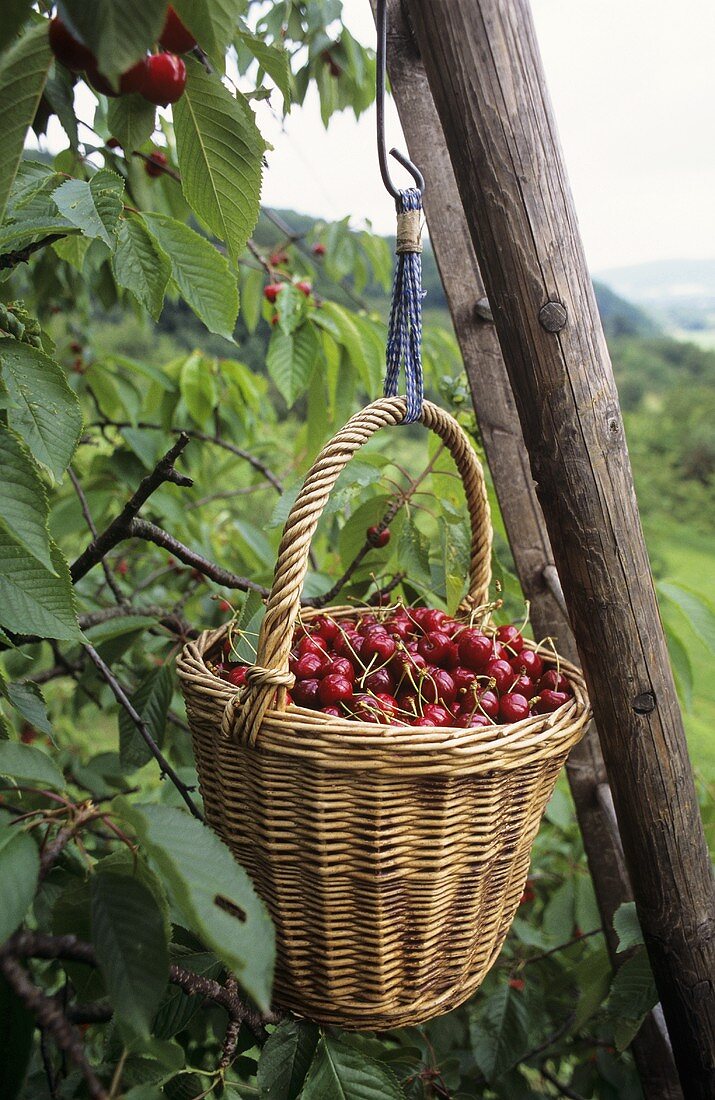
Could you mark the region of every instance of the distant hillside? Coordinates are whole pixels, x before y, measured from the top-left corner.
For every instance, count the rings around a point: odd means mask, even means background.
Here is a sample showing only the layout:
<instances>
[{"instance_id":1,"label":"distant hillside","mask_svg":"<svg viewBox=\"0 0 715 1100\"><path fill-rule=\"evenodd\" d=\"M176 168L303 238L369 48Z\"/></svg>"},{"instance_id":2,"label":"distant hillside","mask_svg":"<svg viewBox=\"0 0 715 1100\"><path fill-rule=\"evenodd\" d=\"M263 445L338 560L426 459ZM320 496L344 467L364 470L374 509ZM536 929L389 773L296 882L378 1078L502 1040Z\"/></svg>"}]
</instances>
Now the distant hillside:
<instances>
[{"instance_id":1,"label":"distant hillside","mask_svg":"<svg viewBox=\"0 0 715 1100\"><path fill-rule=\"evenodd\" d=\"M607 338L626 336L654 337L660 333L660 326L644 311L621 297L601 282L595 282L594 287L599 309ZM447 304L430 242L426 238L423 254L423 285L426 292L425 305L431 312L441 310L447 311ZM306 235L311 234L318 220L291 210L277 210L273 211L298 234ZM255 234L256 239L268 245L275 245L282 239L279 230L263 215ZM372 306L388 299L381 287L371 285L366 288L365 294ZM387 238L394 247L394 238Z\"/></svg>"},{"instance_id":2,"label":"distant hillside","mask_svg":"<svg viewBox=\"0 0 715 1100\"><path fill-rule=\"evenodd\" d=\"M613 269L600 273L599 278L617 293L645 307L673 334L695 339L707 346L715 345L715 260L673 260L654 262Z\"/></svg>"}]
</instances>

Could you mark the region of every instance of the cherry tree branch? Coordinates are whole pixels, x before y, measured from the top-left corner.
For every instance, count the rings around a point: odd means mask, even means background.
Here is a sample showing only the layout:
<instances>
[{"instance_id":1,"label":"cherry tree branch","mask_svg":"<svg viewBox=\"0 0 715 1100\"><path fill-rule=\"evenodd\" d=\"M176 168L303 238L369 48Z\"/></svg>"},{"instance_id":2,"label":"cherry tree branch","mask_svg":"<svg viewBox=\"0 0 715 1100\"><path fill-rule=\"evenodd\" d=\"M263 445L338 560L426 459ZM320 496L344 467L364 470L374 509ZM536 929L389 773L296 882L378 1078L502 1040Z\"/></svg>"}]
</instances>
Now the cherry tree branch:
<instances>
[{"instance_id":1,"label":"cherry tree branch","mask_svg":"<svg viewBox=\"0 0 715 1100\"><path fill-rule=\"evenodd\" d=\"M98 530L91 514L86 496L79 480L71 465L66 469L79 501L81 510L91 534L95 540L98 536ZM118 604L125 604L127 600L118 585L105 558L101 558L101 564L106 581Z\"/></svg>"},{"instance_id":2,"label":"cherry tree branch","mask_svg":"<svg viewBox=\"0 0 715 1100\"><path fill-rule=\"evenodd\" d=\"M193 816L203 822L203 815L190 796L191 789L181 779L161 751L144 720L133 705L126 692L112 671L92 645L85 642L84 649L111 690L117 701L129 716L152 754L159 764L162 778L168 777L177 790Z\"/></svg>"},{"instance_id":3,"label":"cherry tree branch","mask_svg":"<svg viewBox=\"0 0 715 1100\"><path fill-rule=\"evenodd\" d=\"M189 436L182 432L177 441L143 480L120 513L101 534L94 537L83 553L78 557L71 567L70 572L73 584L85 576L95 565L99 563L114 546L125 539L132 522L147 499L162 483L169 482L183 486L192 486L192 479L176 470L173 464L188 444Z\"/></svg>"}]
</instances>

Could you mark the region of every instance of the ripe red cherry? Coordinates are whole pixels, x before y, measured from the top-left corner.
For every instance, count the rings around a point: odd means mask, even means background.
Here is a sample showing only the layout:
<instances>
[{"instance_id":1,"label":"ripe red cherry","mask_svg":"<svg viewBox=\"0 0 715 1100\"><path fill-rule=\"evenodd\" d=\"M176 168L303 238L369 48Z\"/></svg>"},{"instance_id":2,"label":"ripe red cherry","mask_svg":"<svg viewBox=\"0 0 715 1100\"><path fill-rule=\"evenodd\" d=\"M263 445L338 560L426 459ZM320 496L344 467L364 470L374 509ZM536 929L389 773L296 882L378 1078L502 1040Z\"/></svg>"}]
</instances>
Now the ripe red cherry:
<instances>
[{"instance_id":1,"label":"ripe red cherry","mask_svg":"<svg viewBox=\"0 0 715 1100\"><path fill-rule=\"evenodd\" d=\"M147 175L152 178L156 178L162 175L164 167L168 164L168 157L160 150L155 150L144 162L144 168Z\"/></svg>"},{"instance_id":2,"label":"ripe red cherry","mask_svg":"<svg viewBox=\"0 0 715 1100\"><path fill-rule=\"evenodd\" d=\"M436 724L432 720L426 717L418 717L409 724L414 727L428 727L432 728Z\"/></svg>"},{"instance_id":3,"label":"ripe red cherry","mask_svg":"<svg viewBox=\"0 0 715 1100\"><path fill-rule=\"evenodd\" d=\"M511 723L520 721L529 716L529 702L524 696L516 693L509 693L501 697L499 704L499 717L503 723Z\"/></svg>"},{"instance_id":4,"label":"ripe red cherry","mask_svg":"<svg viewBox=\"0 0 715 1100\"><path fill-rule=\"evenodd\" d=\"M390 666L393 673L398 680L404 677L409 682L416 683L419 675L419 672L427 667L427 663L420 653L411 653L408 649L403 649L396 652Z\"/></svg>"},{"instance_id":5,"label":"ripe red cherry","mask_svg":"<svg viewBox=\"0 0 715 1100\"><path fill-rule=\"evenodd\" d=\"M320 242L316 242L312 247L312 252L316 257L321 257L325 255L327 250L326 245Z\"/></svg>"},{"instance_id":6,"label":"ripe red cherry","mask_svg":"<svg viewBox=\"0 0 715 1100\"><path fill-rule=\"evenodd\" d=\"M358 628L358 633L365 638L376 636L386 637L388 633L384 625L375 621L371 621L373 617L366 617L360 624Z\"/></svg>"},{"instance_id":7,"label":"ripe red cherry","mask_svg":"<svg viewBox=\"0 0 715 1100\"><path fill-rule=\"evenodd\" d=\"M319 686L319 696L320 700L323 705L333 705L341 701L349 700L353 694L353 685L351 680L344 676L334 673L330 673L321 680Z\"/></svg>"},{"instance_id":8,"label":"ripe red cherry","mask_svg":"<svg viewBox=\"0 0 715 1100\"><path fill-rule=\"evenodd\" d=\"M521 652L524 644L522 635L518 629L512 625L505 625L498 627L496 633L496 639L506 647L514 654Z\"/></svg>"},{"instance_id":9,"label":"ripe red cherry","mask_svg":"<svg viewBox=\"0 0 715 1100\"><path fill-rule=\"evenodd\" d=\"M144 98L157 105L164 106L177 102L183 95L186 83L186 67L184 61L173 53L163 53L148 56L145 63L145 71L141 79L141 88L138 89Z\"/></svg>"},{"instance_id":10,"label":"ripe red cherry","mask_svg":"<svg viewBox=\"0 0 715 1100\"><path fill-rule=\"evenodd\" d=\"M455 722L456 726L463 728L472 728L489 726L493 724L485 715L478 712L459 715Z\"/></svg>"},{"instance_id":11,"label":"ripe red cherry","mask_svg":"<svg viewBox=\"0 0 715 1100\"><path fill-rule=\"evenodd\" d=\"M335 657L326 664L325 671L326 674L336 674L344 677L354 683L356 673L353 664L348 658L342 657Z\"/></svg>"},{"instance_id":12,"label":"ripe red cherry","mask_svg":"<svg viewBox=\"0 0 715 1100\"><path fill-rule=\"evenodd\" d=\"M147 76L149 58L145 57L131 68L121 75L119 85L121 94L142 93Z\"/></svg>"},{"instance_id":13,"label":"ripe red cherry","mask_svg":"<svg viewBox=\"0 0 715 1100\"><path fill-rule=\"evenodd\" d=\"M422 696L431 703L441 703L448 707L453 703L456 697L456 688L452 677L446 670L439 668L431 668L423 677L421 683Z\"/></svg>"},{"instance_id":14,"label":"ripe red cherry","mask_svg":"<svg viewBox=\"0 0 715 1100\"><path fill-rule=\"evenodd\" d=\"M525 675L521 675L516 677L511 686L510 691L524 696L528 699L531 699L535 693L535 686L531 678Z\"/></svg>"},{"instance_id":15,"label":"ripe red cherry","mask_svg":"<svg viewBox=\"0 0 715 1100\"><path fill-rule=\"evenodd\" d=\"M264 296L269 303L275 303L275 302L282 288L282 284L278 283L274 283L266 285L263 292Z\"/></svg>"},{"instance_id":16,"label":"ripe red cherry","mask_svg":"<svg viewBox=\"0 0 715 1100\"><path fill-rule=\"evenodd\" d=\"M112 149L116 149L121 148L120 142L114 137L110 137L106 143L107 148Z\"/></svg>"},{"instance_id":17,"label":"ripe red cherry","mask_svg":"<svg viewBox=\"0 0 715 1100\"><path fill-rule=\"evenodd\" d=\"M367 667L373 660L381 663L389 661L396 652L396 645L395 640L385 633L380 635L376 633L369 636L364 639L360 655L363 662Z\"/></svg>"},{"instance_id":18,"label":"ripe red cherry","mask_svg":"<svg viewBox=\"0 0 715 1100\"><path fill-rule=\"evenodd\" d=\"M492 691L487 689L478 696L476 711L482 711L489 717L493 719L497 718L499 710L499 700L496 694Z\"/></svg>"},{"instance_id":19,"label":"ripe red cherry","mask_svg":"<svg viewBox=\"0 0 715 1100\"><path fill-rule=\"evenodd\" d=\"M87 66L85 70L85 75L92 88L110 98L115 98L119 96L120 92L112 86L105 76L101 74L94 63Z\"/></svg>"},{"instance_id":20,"label":"ripe red cherry","mask_svg":"<svg viewBox=\"0 0 715 1100\"><path fill-rule=\"evenodd\" d=\"M317 678L321 676L326 666L326 659L314 653L306 653L294 661L290 661L290 668L297 680L303 680Z\"/></svg>"},{"instance_id":21,"label":"ripe red cherry","mask_svg":"<svg viewBox=\"0 0 715 1100\"><path fill-rule=\"evenodd\" d=\"M442 664L450 650L452 644L448 635L442 633L436 629L431 632L426 634L419 640L418 647L418 652L431 664Z\"/></svg>"},{"instance_id":22,"label":"ripe red cherry","mask_svg":"<svg viewBox=\"0 0 715 1100\"><path fill-rule=\"evenodd\" d=\"M506 660L495 658L488 662L485 669L485 674L494 680L497 688L500 693L508 691L515 678L514 673L514 669Z\"/></svg>"},{"instance_id":23,"label":"ripe red cherry","mask_svg":"<svg viewBox=\"0 0 715 1100\"><path fill-rule=\"evenodd\" d=\"M478 631L470 629L461 634L458 641L460 662L465 667L478 672L482 671L492 656L493 642L487 636Z\"/></svg>"},{"instance_id":24,"label":"ripe red cherry","mask_svg":"<svg viewBox=\"0 0 715 1100\"><path fill-rule=\"evenodd\" d=\"M300 281L295 284L298 289L306 296L310 296L312 292L312 286L309 282L305 281Z\"/></svg>"},{"instance_id":25,"label":"ripe red cherry","mask_svg":"<svg viewBox=\"0 0 715 1100\"><path fill-rule=\"evenodd\" d=\"M225 678L228 682L237 687L243 686L245 682L247 669L246 666L238 666L229 670Z\"/></svg>"},{"instance_id":26,"label":"ripe red cherry","mask_svg":"<svg viewBox=\"0 0 715 1100\"><path fill-rule=\"evenodd\" d=\"M332 642L341 634L341 629L338 622L326 616L320 616L313 621L313 625L317 634L328 642Z\"/></svg>"},{"instance_id":27,"label":"ripe red cherry","mask_svg":"<svg viewBox=\"0 0 715 1100\"><path fill-rule=\"evenodd\" d=\"M189 52L196 46L197 42L178 17L172 6L169 6L163 31L159 39L160 44L166 49L177 54Z\"/></svg>"},{"instance_id":28,"label":"ripe red cherry","mask_svg":"<svg viewBox=\"0 0 715 1100\"><path fill-rule=\"evenodd\" d=\"M532 680L537 681L542 675L544 670L544 666L542 658L532 650L525 648L517 655L511 659L511 667L519 674L527 674Z\"/></svg>"},{"instance_id":29,"label":"ripe red cherry","mask_svg":"<svg viewBox=\"0 0 715 1100\"><path fill-rule=\"evenodd\" d=\"M308 653L315 654L324 659L327 655L327 649L325 645L321 643L320 639L309 635L305 635L299 640L297 648L297 654L301 657Z\"/></svg>"},{"instance_id":30,"label":"ripe red cherry","mask_svg":"<svg viewBox=\"0 0 715 1100\"><path fill-rule=\"evenodd\" d=\"M381 548L385 546L389 543L391 536L390 528L382 528L377 525L369 526L366 532L366 539L374 548Z\"/></svg>"},{"instance_id":31,"label":"ripe red cherry","mask_svg":"<svg viewBox=\"0 0 715 1100\"><path fill-rule=\"evenodd\" d=\"M570 696L564 692L555 691L548 689L544 689L541 693L534 707L535 712L539 714L551 713L570 701Z\"/></svg>"},{"instance_id":32,"label":"ripe red cherry","mask_svg":"<svg viewBox=\"0 0 715 1100\"><path fill-rule=\"evenodd\" d=\"M442 625L448 621L448 617L446 613L438 609L427 609L423 616L420 624L426 633L438 631L444 633Z\"/></svg>"},{"instance_id":33,"label":"ripe red cherry","mask_svg":"<svg viewBox=\"0 0 715 1100\"><path fill-rule=\"evenodd\" d=\"M343 656L354 660L357 652L356 646L356 642L363 641L354 629L348 630L341 628L341 633L335 640L333 644L333 650L336 655Z\"/></svg>"},{"instance_id":34,"label":"ripe red cherry","mask_svg":"<svg viewBox=\"0 0 715 1100\"><path fill-rule=\"evenodd\" d=\"M397 698L399 709L409 716L422 716L422 711L421 700L417 692L413 691L402 691Z\"/></svg>"},{"instance_id":35,"label":"ripe red cherry","mask_svg":"<svg viewBox=\"0 0 715 1100\"><path fill-rule=\"evenodd\" d=\"M463 696L469 692L476 680L476 675L474 671L461 667L455 667L450 674L454 682L456 690L458 696Z\"/></svg>"},{"instance_id":36,"label":"ripe red cherry","mask_svg":"<svg viewBox=\"0 0 715 1100\"><path fill-rule=\"evenodd\" d=\"M404 641L410 636L411 630L411 625L407 619L395 619L385 621L385 628L390 635Z\"/></svg>"},{"instance_id":37,"label":"ripe red cherry","mask_svg":"<svg viewBox=\"0 0 715 1100\"><path fill-rule=\"evenodd\" d=\"M448 709L440 704L434 703L427 703L424 708L423 716L427 723L435 726L442 727L450 725L454 722L453 716Z\"/></svg>"},{"instance_id":38,"label":"ripe red cherry","mask_svg":"<svg viewBox=\"0 0 715 1100\"><path fill-rule=\"evenodd\" d=\"M96 60L92 51L77 39L73 35L59 17L55 16L49 23L49 41L50 47L56 59L73 72L79 72L95 66Z\"/></svg>"},{"instance_id":39,"label":"ripe red cherry","mask_svg":"<svg viewBox=\"0 0 715 1100\"><path fill-rule=\"evenodd\" d=\"M332 717L344 717L343 713L339 707L333 705L329 705L321 708L323 713Z\"/></svg>"},{"instance_id":40,"label":"ripe red cherry","mask_svg":"<svg viewBox=\"0 0 715 1100\"><path fill-rule=\"evenodd\" d=\"M319 691L322 681L315 679L297 680L292 689L292 695L295 703L301 706L311 708L316 708L320 705L320 701Z\"/></svg>"},{"instance_id":41,"label":"ripe red cherry","mask_svg":"<svg viewBox=\"0 0 715 1100\"><path fill-rule=\"evenodd\" d=\"M565 693L571 695L572 691L571 685L568 680L554 669L548 669L543 675L538 683L538 689L540 692L546 689Z\"/></svg>"},{"instance_id":42,"label":"ripe red cherry","mask_svg":"<svg viewBox=\"0 0 715 1100\"><path fill-rule=\"evenodd\" d=\"M379 668L367 675L363 682L365 689L370 692L377 694L382 693L386 693L393 694L395 687L394 680L387 668Z\"/></svg>"}]
</instances>

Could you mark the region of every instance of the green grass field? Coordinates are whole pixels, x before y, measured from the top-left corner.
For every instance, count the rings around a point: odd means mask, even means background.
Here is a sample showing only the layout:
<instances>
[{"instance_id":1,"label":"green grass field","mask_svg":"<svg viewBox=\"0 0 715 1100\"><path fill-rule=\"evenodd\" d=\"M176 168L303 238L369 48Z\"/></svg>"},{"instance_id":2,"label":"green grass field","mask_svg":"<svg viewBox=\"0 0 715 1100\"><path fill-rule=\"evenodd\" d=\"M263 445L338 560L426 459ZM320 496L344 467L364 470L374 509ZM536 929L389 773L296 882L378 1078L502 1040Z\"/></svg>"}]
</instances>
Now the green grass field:
<instances>
[{"instance_id":1,"label":"green grass field","mask_svg":"<svg viewBox=\"0 0 715 1100\"><path fill-rule=\"evenodd\" d=\"M711 537L691 530L670 519L659 517L658 522L644 522L649 551L660 576L689 586L711 597L715 591L715 556ZM706 647L691 633L686 640L694 672L694 686L692 706L684 715L693 764L700 776L709 782L715 782L715 662Z\"/></svg>"}]
</instances>

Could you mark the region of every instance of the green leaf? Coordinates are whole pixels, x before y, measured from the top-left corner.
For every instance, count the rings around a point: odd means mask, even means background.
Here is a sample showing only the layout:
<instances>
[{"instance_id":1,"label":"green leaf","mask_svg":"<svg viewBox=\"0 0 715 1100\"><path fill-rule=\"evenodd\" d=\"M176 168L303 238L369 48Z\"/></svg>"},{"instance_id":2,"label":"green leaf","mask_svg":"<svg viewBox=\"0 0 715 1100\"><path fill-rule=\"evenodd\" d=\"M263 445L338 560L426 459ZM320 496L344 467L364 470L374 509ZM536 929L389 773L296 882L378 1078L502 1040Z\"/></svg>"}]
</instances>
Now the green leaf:
<instances>
[{"instance_id":1,"label":"green leaf","mask_svg":"<svg viewBox=\"0 0 715 1100\"><path fill-rule=\"evenodd\" d=\"M245 990L264 1011L269 1007L275 952L274 932L267 911L255 892L248 875L234 860L229 851L214 833L183 811L164 805L133 806L123 797L113 803L119 814L133 826L146 853L166 885L175 906L189 929L199 936L236 975Z\"/></svg>"},{"instance_id":2,"label":"green leaf","mask_svg":"<svg viewBox=\"0 0 715 1100\"><path fill-rule=\"evenodd\" d=\"M608 996L613 972L606 948L604 947L596 952L589 952L572 968L571 977L573 986L578 992L578 1000L571 1029L572 1034L580 1031L583 1026L596 1012Z\"/></svg>"},{"instance_id":3,"label":"green leaf","mask_svg":"<svg viewBox=\"0 0 715 1100\"><path fill-rule=\"evenodd\" d=\"M61 65L55 64L51 73L45 84L44 94L47 101L57 117L68 138L72 149L76 149L79 143L78 126L77 120L74 110L74 86L72 74Z\"/></svg>"},{"instance_id":4,"label":"green leaf","mask_svg":"<svg viewBox=\"0 0 715 1100\"><path fill-rule=\"evenodd\" d=\"M261 307L263 298L264 275L263 270L245 267L242 272L241 289L241 315L247 329L250 334L254 333L258 325L261 315Z\"/></svg>"},{"instance_id":5,"label":"green leaf","mask_svg":"<svg viewBox=\"0 0 715 1100\"><path fill-rule=\"evenodd\" d=\"M258 219L263 157L265 144L256 126L252 111L241 95L236 100L216 76L209 76L198 62L187 59L188 78L185 93L173 109L178 158L183 192L190 206L220 239L225 240L232 258L237 261Z\"/></svg>"},{"instance_id":6,"label":"green leaf","mask_svg":"<svg viewBox=\"0 0 715 1100\"><path fill-rule=\"evenodd\" d=\"M163 917L152 892L134 876L98 873L91 880L91 915L92 939L100 969L119 1023L126 1036L148 1038L153 1017L164 994L168 978L168 948Z\"/></svg>"},{"instance_id":7,"label":"green leaf","mask_svg":"<svg viewBox=\"0 0 715 1100\"><path fill-rule=\"evenodd\" d=\"M425 536L416 525L410 515L406 515L403 523L398 542L397 554L401 569L405 570L411 582L431 589L431 574L429 566L429 547Z\"/></svg>"},{"instance_id":8,"label":"green leaf","mask_svg":"<svg viewBox=\"0 0 715 1100\"><path fill-rule=\"evenodd\" d=\"M319 1032L315 1025L287 1017L281 1022L263 1047L258 1065L257 1080L260 1097L264 1100L294 1100L299 1095L318 1044Z\"/></svg>"},{"instance_id":9,"label":"green leaf","mask_svg":"<svg viewBox=\"0 0 715 1100\"><path fill-rule=\"evenodd\" d=\"M0 1048L4 1054L0 1061L0 1095L6 1100L16 1100L20 1096L32 1050L35 1026L34 1016L8 984L4 977L0 974Z\"/></svg>"},{"instance_id":10,"label":"green leaf","mask_svg":"<svg viewBox=\"0 0 715 1100\"><path fill-rule=\"evenodd\" d=\"M633 1026L624 1028L615 1038L619 1049L625 1049L647 1014L658 1002L658 995L647 955L646 949L640 949L618 969L613 981L607 1005L608 1015L618 1022L632 1021Z\"/></svg>"},{"instance_id":11,"label":"green leaf","mask_svg":"<svg viewBox=\"0 0 715 1100\"><path fill-rule=\"evenodd\" d=\"M301 1100L403 1100L404 1094L397 1080L385 1066L328 1035L324 1035L320 1042L304 1088L301 1094Z\"/></svg>"},{"instance_id":12,"label":"green leaf","mask_svg":"<svg viewBox=\"0 0 715 1100\"><path fill-rule=\"evenodd\" d=\"M526 1007L526 1001L522 993L512 989L505 981L481 1006L481 1010L472 1016L470 1026L472 1051L478 1065L488 1082L494 1081L517 1063L528 1049L529 1039L529 1023Z\"/></svg>"},{"instance_id":13,"label":"green leaf","mask_svg":"<svg viewBox=\"0 0 715 1100\"><path fill-rule=\"evenodd\" d=\"M669 581L661 581L658 585L658 591L677 606L686 618L694 631L711 652L715 654L715 604L703 594L683 585Z\"/></svg>"},{"instance_id":14,"label":"green leaf","mask_svg":"<svg viewBox=\"0 0 715 1100\"><path fill-rule=\"evenodd\" d=\"M216 388L213 371L213 360L206 358L199 352L193 352L185 361L181 371L180 380L180 391L188 412L199 427L204 427L208 421L216 405L217 397Z\"/></svg>"},{"instance_id":15,"label":"green leaf","mask_svg":"<svg viewBox=\"0 0 715 1100\"><path fill-rule=\"evenodd\" d=\"M18 33L29 14L32 6L32 0L5 0L3 7L3 20L0 26L0 51L4 49Z\"/></svg>"},{"instance_id":16,"label":"green leaf","mask_svg":"<svg viewBox=\"0 0 715 1100\"><path fill-rule=\"evenodd\" d=\"M47 569L54 573L51 557L48 524L48 503L46 494L31 454L19 439L4 425L0 422L0 465L3 475L0 485L0 523L10 535Z\"/></svg>"},{"instance_id":17,"label":"green leaf","mask_svg":"<svg viewBox=\"0 0 715 1100\"><path fill-rule=\"evenodd\" d=\"M357 371L364 385L369 389L371 381L370 369L359 329L354 319L345 308L333 302L324 301L321 310L321 320L326 319L331 322L338 340L344 347L352 365Z\"/></svg>"},{"instance_id":18,"label":"green leaf","mask_svg":"<svg viewBox=\"0 0 715 1100\"><path fill-rule=\"evenodd\" d=\"M0 130L3 136L3 149L0 161L0 222L4 215L8 199L22 156L26 133L35 116L52 58L49 47L47 33L48 23L43 20L41 24L33 27L20 39L12 45L0 59ZM3 31L5 28L5 16L3 12Z\"/></svg>"},{"instance_id":19,"label":"green leaf","mask_svg":"<svg viewBox=\"0 0 715 1100\"><path fill-rule=\"evenodd\" d=\"M45 700L39 687L34 683L27 681L6 684L6 695L9 702L21 715L28 722L39 731L50 736L52 735L52 728L48 718Z\"/></svg>"},{"instance_id":20,"label":"green leaf","mask_svg":"<svg viewBox=\"0 0 715 1100\"><path fill-rule=\"evenodd\" d=\"M293 333L297 327L305 310L307 298L293 283L283 283L277 297L276 306L278 313L279 326L283 332L289 335Z\"/></svg>"},{"instance_id":21,"label":"green leaf","mask_svg":"<svg viewBox=\"0 0 715 1100\"><path fill-rule=\"evenodd\" d=\"M240 15L244 14L246 6L245 0L178 0L172 5L182 21L221 72L225 65L224 54L226 48L233 39Z\"/></svg>"},{"instance_id":22,"label":"green leaf","mask_svg":"<svg viewBox=\"0 0 715 1100\"><path fill-rule=\"evenodd\" d=\"M306 323L293 335L287 335L279 326L274 330L268 348L266 364L270 376L289 407L305 392L316 363L319 350L319 345L314 327L310 323Z\"/></svg>"},{"instance_id":23,"label":"green leaf","mask_svg":"<svg viewBox=\"0 0 715 1100\"><path fill-rule=\"evenodd\" d=\"M140 715L145 721L154 740L160 747L163 742L167 714L171 700L173 688L172 668L168 663L149 673L142 681L132 698L132 702ZM119 714L120 750L120 761L123 769L132 770L142 766L152 759L152 754L128 714L122 709Z\"/></svg>"},{"instance_id":24,"label":"green leaf","mask_svg":"<svg viewBox=\"0 0 715 1100\"><path fill-rule=\"evenodd\" d=\"M152 136L155 128L156 116L156 106L146 100L140 94L130 94L108 100L107 125L111 134L120 144L123 150L128 154L137 149Z\"/></svg>"},{"instance_id":25,"label":"green leaf","mask_svg":"<svg viewBox=\"0 0 715 1100\"><path fill-rule=\"evenodd\" d=\"M140 60L156 42L163 28L166 14L166 0L124 0L120 3L115 0L94 0L90 5L84 0L62 0L58 5L59 12L80 38L92 51L97 59L97 68L114 86L118 87L118 77Z\"/></svg>"},{"instance_id":26,"label":"green leaf","mask_svg":"<svg viewBox=\"0 0 715 1100\"><path fill-rule=\"evenodd\" d=\"M149 213L144 216L149 229L171 263L171 273L183 298L209 330L232 342L239 305L237 281L226 259L210 242L186 225L165 215Z\"/></svg>"},{"instance_id":27,"label":"green leaf","mask_svg":"<svg viewBox=\"0 0 715 1100\"><path fill-rule=\"evenodd\" d=\"M120 224L117 247L112 259L114 274L118 284L130 290L156 321L163 307L165 290L172 270L172 266L166 253L156 246L154 239L147 229L141 217L130 213Z\"/></svg>"},{"instance_id":28,"label":"green leaf","mask_svg":"<svg viewBox=\"0 0 715 1100\"><path fill-rule=\"evenodd\" d=\"M630 901L620 905L613 918L613 926L619 938L618 952L623 952L644 943L642 932L636 910L635 902Z\"/></svg>"},{"instance_id":29,"label":"green leaf","mask_svg":"<svg viewBox=\"0 0 715 1100\"><path fill-rule=\"evenodd\" d=\"M47 468L57 481L73 456L82 427L82 418L79 403L76 396L69 386L61 369L53 360L34 347L8 338L0 340L0 365L9 400L8 413L8 424L23 440L35 459Z\"/></svg>"},{"instance_id":30,"label":"green leaf","mask_svg":"<svg viewBox=\"0 0 715 1100\"><path fill-rule=\"evenodd\" d=\"M105 186L108 174L97 173L89 182L77 179L68 180L53 192L53 198L60 213L87 238L102 240L112 251L115 247L119 220L122 210L122 201L119 193L113 188Z\"/></svg>"},{"instance_id":31,"label":"green leaf","mask_svg":"<svg viewBox=\"0 0 715 1100\"><path fill-rule=\"evenodd\" d=\"M48 755L36 747L12 741L2 741L0 745L0 775L10 778L19 785L62 790L67 786L61 773Z\"/></svg>"},{"instance_id":32,"label":"green leaf","mask_svg":"<svg viewBox=\"0 0 715 1100\"><path fill-rule=\"evenodd\" d=\"M265 39L254 34L245 28L237 33L237 40L246 47L258 62L260 67L273 81L283 96L283 109L285 114L289 109L291 96L291 78L290 59L287 51L274 44L269 44Z\"/></svg>"},{"instance_id":33,"label":"green leaf","mask_svg":"<svg viewBox=\"0 0 715 1100\"><path fill-rule=\"evenodd\" d=\"M0 944L4 943L22 922L33 900L38 881L40 865L37 846L28 834L20 831L16 827L0 827L0 879L2 886L0 893Z\"/></svg>"},{"instance_id":34,"label":"green leaf","mask_svg":"<svg viewBox=\"0 0 715 1100\"><path fill-rule=\"evenodd\" d=\"M50 573L0 529L0 623L5 629L18 634L32 633L45 638L72 641L82 640L76 617L73 591L67 563L59 549L52 543L51 558L56 575Z\"/></svg>"}]
</instances>

